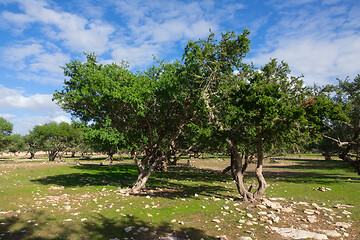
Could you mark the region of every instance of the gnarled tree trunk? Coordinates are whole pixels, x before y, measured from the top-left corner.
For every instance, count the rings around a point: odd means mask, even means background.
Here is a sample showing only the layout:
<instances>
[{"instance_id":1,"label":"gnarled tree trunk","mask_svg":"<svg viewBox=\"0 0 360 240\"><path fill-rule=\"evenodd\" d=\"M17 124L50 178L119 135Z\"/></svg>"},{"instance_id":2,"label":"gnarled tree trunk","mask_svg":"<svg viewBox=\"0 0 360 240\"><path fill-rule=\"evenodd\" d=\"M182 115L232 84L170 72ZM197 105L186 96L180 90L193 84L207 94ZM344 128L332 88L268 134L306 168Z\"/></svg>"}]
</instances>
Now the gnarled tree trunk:
<instances>
[{"instance_id":1,"label":"gnarled tree trunk","mask_svg":"<svg viewBox=\"0 0 360 240\"><path fill-rule=\"evenodd\" d=\"M131 155L137 166L138 170L138 176L136 181L134 185L131 190L132 193L136 193L146 188L146 183L152 173L160 162L165 160L165 156L159 156L155 158L148 168L146 168L151 156L150 154L145 155L141 161L140 162L136 154L135 150L131 150Z\"/></svg>"},{"instance_id":2,"label":"gnarled tree trunk","mask_svg":"<svg viewBox=\"0 0 360 240\"><path fill-rule=\"evenodd\" d=\"M263 176L262 172L263 158L264 160L263 154L262 139L258 142L257 151L257 161L256 176L258 183L258 187L256 191L252 193L251 190L253 187L253 183L248 190L245 188L244 181L244 175L247 168L248 163L248 159L249 159L247 155L243 156L238 150L236 145L232 140L227 140L230 146L231 156L231 168L232 174L236 184L238 191L243 198L244 201L248 201L253 202L253 201L261 199L264 193L267 186L266 182ZM243 164L243 158L245 158L245 162Z\"/></svg>"},{"instance_id":3,"label":"gnarled tree trunk","mask_svg":"<svg viewBox=\"0 0 360 240\"><path fill-rule=\"evenodd\" d=\"M35 152L30 152L30 156L29 159L35 159Z\"/></svg>"}]
</instances>

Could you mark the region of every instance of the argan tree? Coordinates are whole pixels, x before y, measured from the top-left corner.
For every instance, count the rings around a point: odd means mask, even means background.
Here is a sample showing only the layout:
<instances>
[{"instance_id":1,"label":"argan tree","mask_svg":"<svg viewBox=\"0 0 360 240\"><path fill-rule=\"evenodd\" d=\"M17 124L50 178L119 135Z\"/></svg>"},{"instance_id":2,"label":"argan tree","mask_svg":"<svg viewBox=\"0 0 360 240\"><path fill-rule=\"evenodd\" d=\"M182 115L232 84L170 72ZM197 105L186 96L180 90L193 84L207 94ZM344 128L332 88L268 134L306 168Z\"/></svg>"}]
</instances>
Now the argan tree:
<instances>
[{"instance_id":1,"label":"argan tree","mask_svg":"<svg viewBox=\"0 0 360 240\"><path fill-rule=\"evenodd\" d=\"M0 118L0 152L4 151L11 142L11 136L13 129L13 124L12 124L5 119L1 117Z\"/></svg>"},{"instance_id":2,"label":"argan tree","mask_svg":"<svg viewBox=\"0 0 360 240\"><path fill-rule=\"evenodd\" d=\"M317 88L316 94L314 95L312 104L306 108L307 112L311 116L312 128L322 135L325 140L322 141L332 142L333 151L337 153L340 159L350 164L357 172L360 176L360 75L357 75L352 82L347 78L344 80L338 80L338 85L329 85L321 88Z\"/></svg>"},{"instance_id":3,"label":"argan tree","mask_svg":"<svg viewBox=\"0 0 360 240\"><path fill-rule=\"evenodd\" d=\"M94 123L103 128L108 118L111 122L111 127L121 134L126 147L130 150L133 159L137 166L138 172L138 178L132 189L133 193L143 189L152 172L166 159L166 154L171 144L179 137L185 125L192 121L196 112L196 105L198 96L196 92L197 87L181 73L182 65L176 62L172 64L168 63L160 63L141 73L132 73L126 64L109 64L103 65L98 63L94 54L86 54L87 61L83 63L75 60L64 67L64 74L69 78L64 83L64 89L54 94L54 98L61 107L85 123Z\"/></svg>"},{"instance_id":4,"label":"argan tree","mask_svg":"<svg viewBox=\"0 0 360 240\"><path fill-rule=\"evenodd\" d=\"M213 33L206 39L189 43L186 48L184 58L188 76L197 79L206 87L201 91L201 97L208 112L208 118L221 134L219 135L227 142L231 158L231 164L232 172L240 194L247 200L253 201L262 197L267 185L262 173L262 169L264 158L264 152L272 148L276 145L283 145L290 141L296 141L301 134L302 127L306 122L304 117L305 112L302 106L306 95L306 91L301 80L295 77L290 77L289 67L283 62L279 64L275 59L260 69L256 69L242 62L249 49L249 40L246 36L250 33L246 29L242 35L236 35L232 33L223 34L220 40L216 40ZM258 181L258 188L253 192L244 188L243 179L247 164L246 160L254 153L257 160L256 176Z\"/></svg>"},{"instance_id":5,"label":"argan tree","mask_svg":"<svg viewBox=\"0 0 360 240\"><path fill-rule=\"evenodd\" d=\"M75 138L76 134L76 129L71 125L65 122L58 123L54 122L50 122L42 125L36 125L30 132L31 137L37 140L39 149L48 152L49 161L54 161L58 154L65 151L70 147L72 142Z\"/></svg>"}]
</instances>

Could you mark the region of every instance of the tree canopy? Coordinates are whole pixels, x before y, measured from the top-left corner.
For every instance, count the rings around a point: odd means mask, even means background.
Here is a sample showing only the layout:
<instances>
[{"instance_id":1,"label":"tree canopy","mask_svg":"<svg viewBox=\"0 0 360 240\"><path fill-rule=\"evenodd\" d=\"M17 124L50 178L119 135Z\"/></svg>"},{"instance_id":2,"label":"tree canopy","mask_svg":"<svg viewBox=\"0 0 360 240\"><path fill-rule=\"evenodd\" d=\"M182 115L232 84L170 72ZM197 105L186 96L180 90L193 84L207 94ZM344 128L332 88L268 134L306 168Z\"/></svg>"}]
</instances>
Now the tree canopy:
<instances>
[{"instance_id":1,"label":"tree canopy","mask_svg":"<svg viewBox=\"0 0 360 240\"><path fill-rule=\"evenodd\" d=\"M326 105L314 104L309 88L305 87L300 77L291 76L288 64L272 59L264 67L256 68L251 64L245 64L243 60L250 48L249 31L245 29L241 35L226 31L218 40L212 32L207 38L189 42L185 48L182 60L171 63L162 61L142 72L133 73L127 64L99 64L94 54L86 54L86 62L72 61L63 68L66 78L63 89L54 93L54 100L64 109L79 119L87 126L91 126L93 136L106 141L115 148L120 144L129 150L138 168L138 178L132 190L137 191L143 189L151 173L162 163L170 158L192 150L217 149L227 148L231 156L231 169L240 194L246 199L252 201L262 197L267 185L262 173L264 154L275 149L287 148L307 139L312 133L319 134L324 127L324 117L316 113ZM253 192L244 188L243 179L248 162L251 157L256 157L257 161L256 175L259 187ZM350 100L342 95L336 94L338 101L344 111L348 108L340 104ZM332 104L334 100L323 96L323 103ZM342 88L351 88L344 82ZM354 112L349 110L344 116Z\"/></svg>"},{"instance_id":2,"label":"tree canopy","mask_svg":"<svg viewBox=\"0 0 360 240\"><path fill-rule=\"evenodd\" d=\"M12 139L11 136L13 129L13 124L12 124L5 119L1 117L0 118L0 151L4 151L11 142Z\"/></svg>"}]
</instances>

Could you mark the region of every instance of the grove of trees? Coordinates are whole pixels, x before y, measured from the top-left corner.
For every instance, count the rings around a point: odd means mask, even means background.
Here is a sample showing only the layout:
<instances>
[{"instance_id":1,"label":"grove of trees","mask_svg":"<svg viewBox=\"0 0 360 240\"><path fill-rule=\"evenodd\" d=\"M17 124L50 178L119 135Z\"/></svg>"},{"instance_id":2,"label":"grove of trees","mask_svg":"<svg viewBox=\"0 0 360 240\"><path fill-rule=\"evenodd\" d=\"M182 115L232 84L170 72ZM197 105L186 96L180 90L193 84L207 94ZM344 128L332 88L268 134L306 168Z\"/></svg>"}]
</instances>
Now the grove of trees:
<instances>
[{"instance_id":1,"label":"grove of trees","mask_svg":"<svg viewBox=\"0 0 360 240\"><path fill-rule=\"evenodd\" d=\"M53 161L61 151L77 151L75 147L87 143L96 151L106 152L111 162L114 154L122 150L128 150L138 169L138 176L131 192L138 192L146 187L146 183L153 171L165 169L166 163L176 164L177 159L184 154L204 152L224 152L230 155L230 169L240 195L247 201L254 201L262 197L267 186L262 170L266 155L280 153L285 150L312 145L329 156L336 153L340 159L351 164L360 175L360 107L360 74L352 81L346 79L335 85L309 87L305 86L301 78L292 75L288 64L272 59L259 69L252 64L247 64L243 61L250 49L249 31L245 30L240 34L227 32L216 38L213 32L207 38L188 42L181 61L162 61L142 72L132 72L126 62L106 64L99 63L95 54L86 54L86 62L74 60L63 67L65 78L63 89L55 92L54 99L61 107L79 121L79 124L56 123L52 122L34 128L29 134L18 140L18 146L32 154L40 149L49 153L49 160ZM256 159L255 173L258 187L245 188L244 177L248 165L251 159ZM9 145L12 125L0 118L0 151Z\"/></svg>"}]
</instances>

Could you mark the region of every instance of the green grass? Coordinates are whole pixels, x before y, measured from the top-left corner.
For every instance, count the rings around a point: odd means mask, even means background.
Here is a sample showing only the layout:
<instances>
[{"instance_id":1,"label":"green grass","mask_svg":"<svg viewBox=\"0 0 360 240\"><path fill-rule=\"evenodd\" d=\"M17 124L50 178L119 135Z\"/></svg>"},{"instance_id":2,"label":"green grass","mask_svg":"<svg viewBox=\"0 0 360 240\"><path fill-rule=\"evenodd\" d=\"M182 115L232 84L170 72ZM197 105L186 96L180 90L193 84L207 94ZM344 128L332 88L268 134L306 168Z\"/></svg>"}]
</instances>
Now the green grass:
<instances>
[{"instance_id":1,"label":"green grass","mask_svg":"<svg viewBox=\"0 0 360 240\"><path fill-rule=\"evenodd\" d=\"M191 162L198 168L188 168L183 165L172 167L165 173L154 173L146 185L151 192L135 195L123 194L121 190L130 188L136 179L136 166L128 159L116 162L115 166L98 165L105 158L77 159L65 158L66 163L20 162L0 162L0 239L109 239L118 238L151 239L175 232L179 238L202 239L214 239L219 235L227 235L229 239L235 239L241 236L254 236L258 239L265 239L270 236L274 239L279 236L266 232L265 225L249 226L239 226L239 219L247 219L246 213L254 211L254 207L236 200L239 196L230 175L217 174L204 168L221 170L227 166L229 160L218 157L211 157L204 159L196 159ZM359 231L360 213L360 178L342 161L331 161L315 160L308 156L294 157L288 156L271 164L265 164L264 174L270 186L265 193L269 197L285 197L289 202L300 201L313 202L331 207L337 204L346 204L353 205L351 218L355 231ZM322 192L313 190L319 186L330 187L332 191ZM123 230L130 226L135 226L133 230L127 233ZM253 181L255 175L249 174L248 183ZM141 227L147 227L148 231L136 232ZM211 222L215 218L220 219L220 223ZM87 163L82 165L75 165L77 161ZM179 163L185 163L187 159L182 159ZM255 167L251 165L250 170Z\"/></svg>"}]
</instances>

